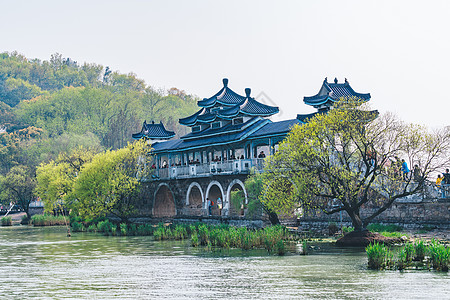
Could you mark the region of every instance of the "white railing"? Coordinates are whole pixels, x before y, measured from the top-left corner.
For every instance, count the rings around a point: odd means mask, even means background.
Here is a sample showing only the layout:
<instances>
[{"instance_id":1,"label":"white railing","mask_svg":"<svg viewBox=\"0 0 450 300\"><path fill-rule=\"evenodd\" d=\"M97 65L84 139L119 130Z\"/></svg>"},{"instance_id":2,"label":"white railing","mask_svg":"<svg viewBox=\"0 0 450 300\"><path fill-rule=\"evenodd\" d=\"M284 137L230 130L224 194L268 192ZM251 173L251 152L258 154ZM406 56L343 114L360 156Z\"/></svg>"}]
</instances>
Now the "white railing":
<instances>
[{"instance_id":1,"label":"white railing","mask_svg":"<svg viewBox=\"0 0 450 300\"><path fill-rule=\"evenodd\" d=\"M167 168L162 168L156 171L157 177L155 178L166 179L170 178L174 179L207 176L214 175L241 174L248 174L252 168L260 172L263 170L264 164L264 159L254 158L256 159L247 159L231 160L223 162L213 162L201 164L191 164L187 166L174 166Z\"/></svg>"}]
</instances>

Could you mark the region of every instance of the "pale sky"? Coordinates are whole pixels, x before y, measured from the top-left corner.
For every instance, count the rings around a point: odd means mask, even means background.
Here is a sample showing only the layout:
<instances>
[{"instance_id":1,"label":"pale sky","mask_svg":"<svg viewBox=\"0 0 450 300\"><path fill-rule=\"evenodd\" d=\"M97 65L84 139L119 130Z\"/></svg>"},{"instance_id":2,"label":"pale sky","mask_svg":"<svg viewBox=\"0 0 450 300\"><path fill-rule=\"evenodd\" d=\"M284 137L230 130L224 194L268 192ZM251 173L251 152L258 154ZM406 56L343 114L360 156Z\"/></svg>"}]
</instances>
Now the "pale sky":
<instances>
[{"instance_id":1,"label":"pale sky","mask_svg":"<svg viewBox=\"0 0 450 300\"><path fill-rule=\"evenodd\" d=\"M49 59L51 54L57 52L78 62L98 63L123 73L134 72L149 85L158 88L177 87L202 98L211 96L221 88L223 76L229 78L229 87L243 95L245 87L250 87L254 97L263 92L283 111L277 119L295 118L296 114L316 111L303 103L303 96L311 96L317 93L325 77L332 81L336 76L341 83L346 77L357 92L366 93L370 91L372 108L396 113L405 121L436 127L449 125L450 95L447 91L450 81L450 1L261 1L140 1L136 0L118 1L43 1L0 0L0 52L16 50L29 58Z\"/></svg>"}]
</instances>

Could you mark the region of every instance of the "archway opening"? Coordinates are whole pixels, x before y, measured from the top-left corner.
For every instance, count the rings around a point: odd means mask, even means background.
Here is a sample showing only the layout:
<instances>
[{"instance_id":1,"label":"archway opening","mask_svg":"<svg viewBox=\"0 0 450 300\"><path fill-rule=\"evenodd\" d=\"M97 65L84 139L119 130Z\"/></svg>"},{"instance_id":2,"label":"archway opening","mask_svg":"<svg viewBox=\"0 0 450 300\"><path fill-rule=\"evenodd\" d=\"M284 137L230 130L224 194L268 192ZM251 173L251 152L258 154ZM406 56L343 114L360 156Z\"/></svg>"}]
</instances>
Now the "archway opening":
<instances>
[{"instance_id":1,"label":"archway opening","mask_svg":"<svg viewBox=\"0 0 450 300\"><path fill-rule=\"evenodd\" d=\"M190 190L188 197L189 201L188 209L190 210L190 214L199 216L202 215L202 207L203 203L202 198L202 194L198 186L194 185L193 185Z\"/></svg>"},{"instance_id":2,"label":"archway opening","mask_svg":"<svg viewBox=\"0 0 450 300\"><path fill-rule=\"evenodd\" d=\"M153 213L154 217L172 217L176 215L176 209L174 200L173 195L170 189L165 185L161 185L163 186L160 186L155 196L154 202Z\"/></svg>"},{"instance_id":3,"label":"archway opening","mask_svg":"<svg viewBox=\"0 0 450 300\"><path fill-rule=\"evenodd\" d=\"M213 203L212 207L211 208L211 214L214 215L221 215L221 209L223 206L223 196L219 186L215 185L212 185L208 193L207 198L209 198Z\"/></svg>"},{"instance_id":4,"label":"archway opening","mask_svg":"<svg viewBox=\"0 0 450 300\"><path fill-rule=\"evenodd\" d=\"M236 183L231 186L230 191L230 209L229 213L230 215L239 216L243 216L245 211L246 205L246 201L245 192L241 185L237 183Z\"/></svg>"}]
</instances>

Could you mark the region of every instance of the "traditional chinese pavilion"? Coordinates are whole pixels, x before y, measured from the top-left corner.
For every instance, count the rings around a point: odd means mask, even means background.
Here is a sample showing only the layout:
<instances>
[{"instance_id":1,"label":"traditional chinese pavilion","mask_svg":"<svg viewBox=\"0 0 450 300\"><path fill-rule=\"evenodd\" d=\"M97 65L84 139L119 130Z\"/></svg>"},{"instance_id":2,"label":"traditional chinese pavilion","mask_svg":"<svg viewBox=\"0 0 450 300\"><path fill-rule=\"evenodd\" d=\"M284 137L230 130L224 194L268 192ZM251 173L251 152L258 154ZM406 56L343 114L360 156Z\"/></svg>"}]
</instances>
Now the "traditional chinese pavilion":
<instances>
[{"instance_id":1,"label":"traditional chinese pavilion","mask_svg":"<svg viewBox=\"0 0 450 300\"><path fill-rule=\"evenodd\" d=\"M361 94L354 91L347 81L339 84L335 78L334 83L329 83L326 78L316 96L304 97L304 102L316 108L316 113L305 115L298 115L295 119L273 122L268 118L279 112L278 107L266 105L253 98L249 88L245 89L245 95L238 94L228 86L228 79L223 79L223 87L211 97L198 101L199 110L192 115L179 120L180 124L190 127L192 131L178 139L172 139L176 133L165 129L163 124L148 124L144 122L141 132L133 135L135 139L148 138L152 144L152 151L156 160L153 181L160 183L155 188L152 209L152 216L197 215L205 214L207 198L216 201L217 206L212 214L228 216L232 209L229 202L231 189L239 188L246 194L243 182L251 169L262 170L264 158L277 150L278 144L283 140L294 125L303 124L314 114L327 112L340 97L357 97L366 101L370 99L370 94ZM182 186L176 182L183 182Z\"/></svg>"}]
</instances>

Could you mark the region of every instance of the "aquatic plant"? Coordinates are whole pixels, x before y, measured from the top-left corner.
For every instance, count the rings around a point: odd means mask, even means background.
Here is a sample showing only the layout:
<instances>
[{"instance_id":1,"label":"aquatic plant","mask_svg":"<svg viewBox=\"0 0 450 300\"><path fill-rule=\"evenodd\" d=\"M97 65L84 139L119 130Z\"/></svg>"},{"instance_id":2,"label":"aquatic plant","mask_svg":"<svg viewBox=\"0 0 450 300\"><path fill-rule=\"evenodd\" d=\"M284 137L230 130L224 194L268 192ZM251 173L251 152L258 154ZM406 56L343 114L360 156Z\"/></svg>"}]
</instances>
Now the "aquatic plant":
<instances>
[{"instance_id":1,"label":"aquatic plant","mask_svg":"<svg viewBox=\"0 0 450 300\"><path fill-rule=\"evenodd\" d=\"M419 240L414 242L415 254L414 260L417 261L423 261L425 257L426 251L426 246L422 240Z\"/></svg>"},{"instance_id":2,"label":"aquatic plant","mask_svg":"<svg viewBox=\"0 0 450 300\"><path fill-rule=\"evenodd\" d=\"M120 229L120 233L122 236L126 236L127 234L127 224L125 223L120 223L119 227Z\"/></svg>"},{"instance_id":3,"label":"aquatic plant","mask_svg":"<svg viewBox=\"0 0 450 300\"><path fill-rule=\"evenodd\" d=\"M366 247L366 251L368 258L368 266L370 269L374 269L376 270L385 268L387 264L388 253L390 252L389 250L384 244L374 243Z\"/></svg>"},{"instance_id":4,"label":"aquatic plant","mask_svg":"<svg viewBox=\"0 0 450 300\"><path fill-rule=\"evenodd\" d=\"M112 231L112 227L116 226L108 220L103 220L105 221L100 221L97 225L97 230L100 232L104 232L102 233L108 234Z\"/></svg>"},{"instance_id":5,"label":"aquatic plant","mask_svg":"<svg viewBox=\"0 0 450 300\"><path fill-rule=\"evenodd\" d=\"M81 232L85 230L85 229L82 223L78 222L74 222L71 224L71 228L72 232Z\"/></svg>"},{"instance_id":6,"label":"aquatic plant","mask_svg":"<svg viewBox=\"0 0 450 300\"><path fill-rule=\"evenodd\" d=\"M31 221L34 226L49 226L62 225L66 225L66 218L63 216L56 216L50 215L44 214L46 215L34 215L31 217Z\"/></svg>"},{"instance_id":7,"label":"aquatic plant","mask_svg":"<svg viewBox=\"0 0 450 300\"><path fill-rule=\"evenodd\" d=\"M432 242L428 245L427 250L429 256L429 260L433 268L434 269L440 271L448 271L450 262L450 248L445 246L437 241L436 240L432 240Z\"/></svg>"}]
</instances>

